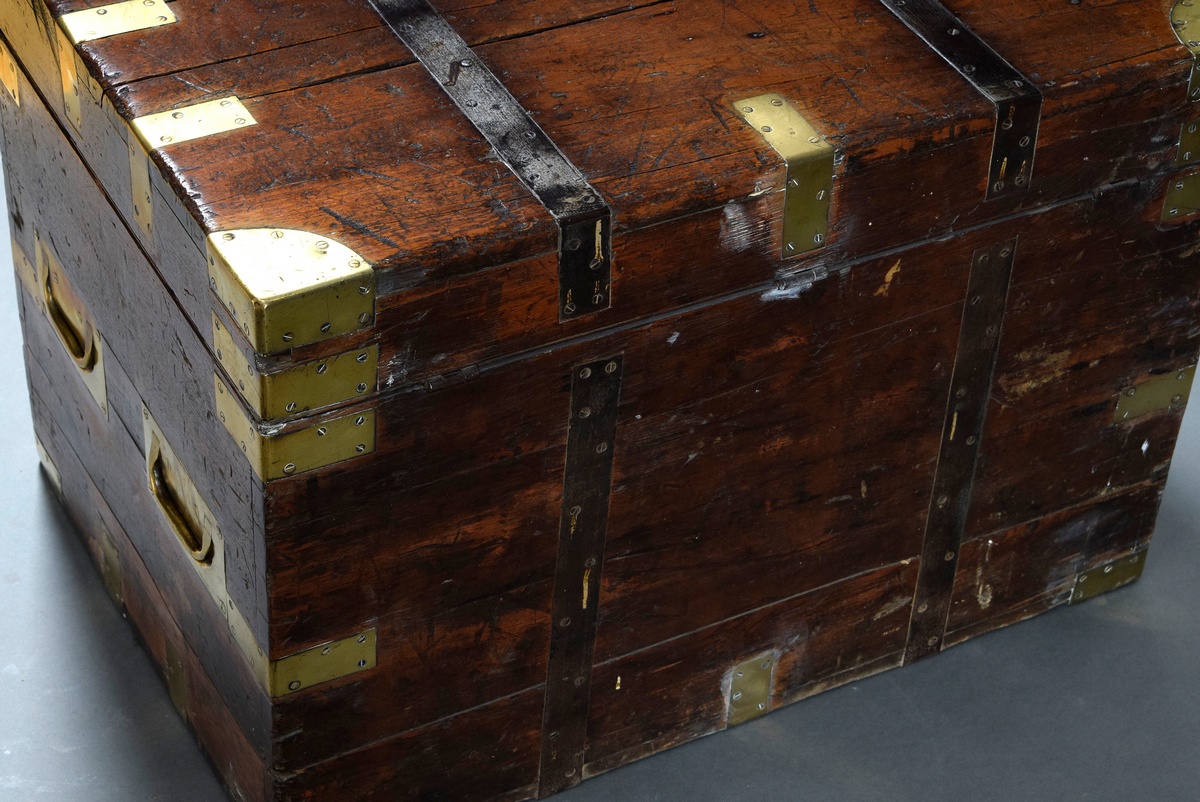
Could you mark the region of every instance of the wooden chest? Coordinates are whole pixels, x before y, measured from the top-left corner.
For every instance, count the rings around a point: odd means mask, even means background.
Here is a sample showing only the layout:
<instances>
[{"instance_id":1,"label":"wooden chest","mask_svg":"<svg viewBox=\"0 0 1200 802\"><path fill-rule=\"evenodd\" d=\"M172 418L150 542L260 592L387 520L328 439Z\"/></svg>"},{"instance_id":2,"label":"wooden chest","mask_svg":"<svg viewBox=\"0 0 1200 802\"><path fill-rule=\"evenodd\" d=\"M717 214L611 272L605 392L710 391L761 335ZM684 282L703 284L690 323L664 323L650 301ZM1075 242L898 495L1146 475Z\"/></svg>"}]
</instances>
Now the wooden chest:
<instances>
[{"instance_id":1,"label":"wooden chest","mask_svg":"<svg viewBox=\"0 0 1200 802\"><path fill-rule=\"evenodd\" d=\"M45 466L103 575L163 671L172 696L236 799L515 800L547 796L597 774L849 681L927 657L977 634L1110 590L1140 577L1199 349L1200 144L1200 10L1189 2L998 0L690 0L221 2L1 0L4 160L35 422Z\"/></svg>"}]
</instances>

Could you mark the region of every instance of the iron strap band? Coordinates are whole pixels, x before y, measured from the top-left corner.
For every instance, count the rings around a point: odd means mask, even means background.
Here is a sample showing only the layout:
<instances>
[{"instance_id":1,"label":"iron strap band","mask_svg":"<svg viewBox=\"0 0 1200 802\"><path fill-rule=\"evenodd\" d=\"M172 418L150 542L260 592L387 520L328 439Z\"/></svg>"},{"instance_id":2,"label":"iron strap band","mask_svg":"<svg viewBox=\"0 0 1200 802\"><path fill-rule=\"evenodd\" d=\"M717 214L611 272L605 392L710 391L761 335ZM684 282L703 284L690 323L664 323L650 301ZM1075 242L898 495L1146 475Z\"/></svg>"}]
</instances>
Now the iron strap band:
<instances>
[{"instance_id":1,"label":"iron strap band","mask_svg":"<svg viewBox=\"0 0 1200 802\"><path fill-rule=\"evenodd\" d=\"M618 355L574 367L570 388L570 408L565 460L559 542L555 573L551 631L543 719L538 798L544 798L581 782L583 773L601 578L605 547L624 357Z\"/></svg>"},{"instance_id":2,"label":"iron strap band","mask_svg":"<svg viewBox=\"0 0 1200 802\"><path fill-rule=\"evenodd\" d=\"M415 56L491 146L501 160L553 216L559 228L560 321L610 308L612 212L601 196L445 19L425 0L369 0L395 35Z\"/></svg>"},{"instance_id":3,"label":"iron strap band","mask_svg":"<svg viewBox=\"0 0 1200 802\"><path fill-rule=\"evenodd\" d=\"M1016 239L974 252L940 451L933 485L905 659L907 664L937 653L943 648L959 557L971 502L987 410L996 368L1017 243Z\"/></svg>"},{"instance_id":4,"label":"iron strap band","mask_svg":"<svg viewBox=\"0 0 1200 802\"><path fill-rule=\"evenodd\" d=\"M1021 193L1030 187L1043 99L1041 93L1026 76L1022 74L937 0L879 0L887 8L996 107L996 124L986 197L989 200Z\"/></svg>"}]
</instances>

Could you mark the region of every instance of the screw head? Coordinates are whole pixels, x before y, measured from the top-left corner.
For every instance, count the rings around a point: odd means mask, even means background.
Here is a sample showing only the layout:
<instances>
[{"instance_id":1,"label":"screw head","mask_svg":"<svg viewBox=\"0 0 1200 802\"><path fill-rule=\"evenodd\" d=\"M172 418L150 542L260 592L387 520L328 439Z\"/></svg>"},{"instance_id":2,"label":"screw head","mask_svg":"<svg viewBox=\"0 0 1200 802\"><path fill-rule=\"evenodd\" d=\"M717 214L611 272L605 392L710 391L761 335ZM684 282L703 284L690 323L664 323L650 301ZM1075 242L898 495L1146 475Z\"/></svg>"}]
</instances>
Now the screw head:
<instances>
[{"instance_id":1,"label":"screw head","mask_svg":"<svg viewBox=\"0 0 1200 802\"><path fill-rule=\"evenodd\" d=\"M617 369L617 365L615 361L611 361L605 365L605 371L608 375L614 373Z\"/></svg>"},{"instance_id":2,"label":"screw head","mask_svg":"<svg viewBox=\"0 0 1200 802\"><path fill-rule=\"evenodd\" d=\"M283 468L283 472L286 474L290 474L296 471L296 465L293 463L287 463Z\"/></svg>"},{"instance_id":3,"label":"screw head","mask_svg":"<svg viewBox=\"0 0 1200 802\"><path fill-rule=\"evenodd\" d=\"M288 688L293 691L300 689L300 682L294 680L289 683Z\"/></svg>"},{"instance_id":4,"label":"screw head","mask_svg":"<svg viewBox=\"0 0 1200 802\"><path fill-rule=\"evenodd\" d=\"M590 368L585 367L580 371L579 376L583 379L587 379L591 377L592 372Z\"/></svg>"}]
</instances>

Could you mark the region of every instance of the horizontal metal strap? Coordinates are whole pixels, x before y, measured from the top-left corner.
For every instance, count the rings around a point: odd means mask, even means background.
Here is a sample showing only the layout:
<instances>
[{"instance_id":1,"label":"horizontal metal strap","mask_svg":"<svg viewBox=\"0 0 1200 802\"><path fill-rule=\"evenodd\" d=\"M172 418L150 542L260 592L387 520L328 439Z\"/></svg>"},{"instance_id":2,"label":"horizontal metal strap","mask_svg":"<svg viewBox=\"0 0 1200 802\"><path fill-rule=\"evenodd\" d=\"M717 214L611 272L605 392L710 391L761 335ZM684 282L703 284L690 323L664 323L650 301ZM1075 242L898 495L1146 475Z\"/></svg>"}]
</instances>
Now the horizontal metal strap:
<instances>
[{"instance_id":1,"label":"horizontal metal strap","mask_svg":"<svg viewBox=\"0 0 1200 802\"><path fill-rule=\"evenodd\" d=\"M559 227L560 320L567 320L610 307L612 212L601 196L458 34L426 0L370 0L375 9L399 39L406 45L494 150L498 157L553 216Z\"/></svg>"},{"instance_id":2,"label":"horizontal metal strap","mask_svg":"<svg viewBox=\"0 0 1200 802\"><path fill-rule=\"evenodd\" d=\"M1030 186L1043 100L1041 93L1028 78L1014 67L937 0L879 0L888 9L959 73L996 108L996 125L986 198L990 200L1026 191Z\"/></svg>"}]
</instances>

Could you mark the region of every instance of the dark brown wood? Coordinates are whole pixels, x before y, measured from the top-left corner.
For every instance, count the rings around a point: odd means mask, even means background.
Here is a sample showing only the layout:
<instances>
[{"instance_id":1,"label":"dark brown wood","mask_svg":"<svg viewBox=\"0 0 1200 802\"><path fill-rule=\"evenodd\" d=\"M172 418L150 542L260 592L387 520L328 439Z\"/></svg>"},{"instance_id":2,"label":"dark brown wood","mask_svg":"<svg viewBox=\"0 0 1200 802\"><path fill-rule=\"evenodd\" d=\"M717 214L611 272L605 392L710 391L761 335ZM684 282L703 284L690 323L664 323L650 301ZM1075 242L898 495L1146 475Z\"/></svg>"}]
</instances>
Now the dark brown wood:
<instances>
[{"instance_id":1,"label":"dark brown wood","mask_svg":"<svg viewBox=\"0 0 1200 802\"><path fill-rule=\"evenodd\" d=\"M975 252L972 256L967 294L950 385L951 393L946 415L921 554L921 567L904 662L913 662L941 651L958 559L972 497L982 434L995 370L1018 240L1014 239Z\"/></svg>"}]
</instances>

